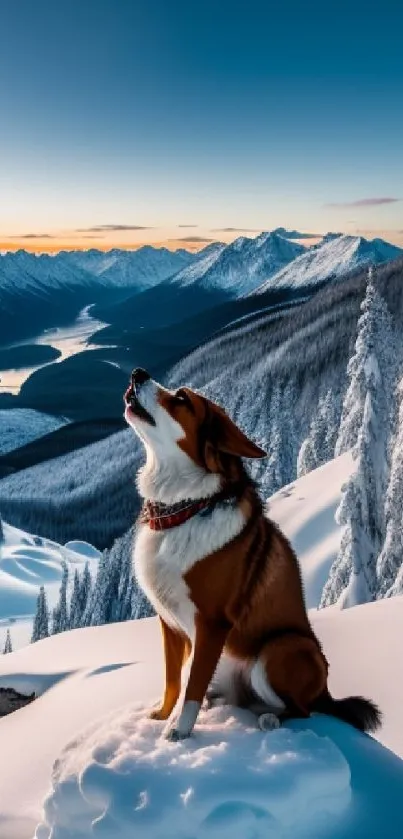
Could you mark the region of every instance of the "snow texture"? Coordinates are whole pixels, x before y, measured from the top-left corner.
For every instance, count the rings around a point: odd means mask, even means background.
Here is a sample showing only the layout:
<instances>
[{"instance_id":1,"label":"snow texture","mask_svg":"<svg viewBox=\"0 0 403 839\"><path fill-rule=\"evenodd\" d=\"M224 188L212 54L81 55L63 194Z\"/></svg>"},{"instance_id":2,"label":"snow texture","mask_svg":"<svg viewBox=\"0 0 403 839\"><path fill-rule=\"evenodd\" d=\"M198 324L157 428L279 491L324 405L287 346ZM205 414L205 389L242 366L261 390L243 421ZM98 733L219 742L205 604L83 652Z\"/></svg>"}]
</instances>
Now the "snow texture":
<instances>
[{"instance_id":1,"label":"snow texture","mask_svg":"<svg viewBox=\"0 0 403 839\"><path fill-rule=\"evenodd\" d=\"M66 424L64 419L46 414L30 409L9 409L7 410L0 410L0 454L4 454L22 446L44 435L49 433Z\"/></svg>"},{"instance_id":2,"label":"snow texture","mask_svg":"<svg viewBox=\"0 0 403 839\"><path fill-rule=\"evenodd\" d=\"M0 650L4 647L7 629L10 629L14 649L26 644L30 641L34 616L40 587L44 586L49 607L55 606L59 598L59 591L63 573L63 562L68 565L72 584L75 568L82 574L87 560L91 569L94 574L101 554L93 547L81 542L69 543L64 547L52 541L25 532L10 526L3 522L4 540L0 545ZM76 551L71 545L77 545Z\"/></svg>"},{"instance_id":3,"label":"snow texture","mask_svg":"<svg viewBox=\"0 0 403 839\"><path fill-rule=\"evenodd\" d=\"M147 719L143 711L128 707L118 715L111 715L67 747L56 767L53 778L54 790L45 803L45 820L36 833L36 839L84 839L89 836L132 838L137 835L157 839L264 839L279 837L309 837L328 834L325 828L330 815L333 826L338 824L348 808L351 798L349 765L336 745L328 737L320 737L312 731L293 731L286 728L263 735L250 713L227 707L216 708L201 714L197 736L183 744L170 744L161 734L161 725Z\"/></svg>"}]
</instances>

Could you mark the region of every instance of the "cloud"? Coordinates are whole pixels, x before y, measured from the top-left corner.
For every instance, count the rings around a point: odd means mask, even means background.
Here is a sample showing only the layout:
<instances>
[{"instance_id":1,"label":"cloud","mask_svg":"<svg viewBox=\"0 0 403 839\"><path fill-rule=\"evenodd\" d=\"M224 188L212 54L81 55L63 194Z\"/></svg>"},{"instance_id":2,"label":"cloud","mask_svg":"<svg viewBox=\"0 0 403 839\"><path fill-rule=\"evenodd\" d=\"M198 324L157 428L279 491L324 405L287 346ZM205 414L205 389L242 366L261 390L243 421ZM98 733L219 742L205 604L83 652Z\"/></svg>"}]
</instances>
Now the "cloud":
<instances>
[{"instance_id":1,"label":"cloud","mask_svg":"<svg viewBox=\"0 0 403 839\"><path fill-rule=\"evenodd\" d=\"M58 238L54 236L46 233L42 234L32 233L27 233L29 234L24 234L14 235L7 238L14 239L51 239Z\"/></svg>"},{"instance_id":2,"label":"cloud","mask_svg":"<svg viewBox=\"0 0 403 839\"><path fill-rule=\"evenodd\" d=\"M195 228L199 226L195 224L194 224L178 224L177 227L180 228Z\"/></svg>"},{"instance_id":3,"label":"cloud","mask_svg":"<svg viewBox=\"0 0 403 839\"><path fill-rule=\"evenodd\" d=\"M113 231L119 232L124 231L141 231L155 229L155 228L147 226L134 225L114 224L108 224L106 225L99 225L87 228L80 228L76 229L76 232L85 233L103 233Z\"/></svg>"},{"instance_id":4,"label":"cloud","mask_svg":"<svg viewBox=\"0 0 403 839\"><path fill-rule=\"evenodd\" d=\"M375 198L367 198L354 201L350 202L340 202L330 203L323 205L327 208L342 208L375 206L394 203L398 202L402 199L393 197L381 197Z\"/></svg>"},{"instance_id":5,"label":"cloud","mask_svg":"<svg viewBox=\"0 0 403 839\"><path fill-rule=\"evenodd\" d=\"M261 232L261 230L259 229L242 228L232 227L226 227L224 228L217 228L211 229L211 232Z\"/></svg>"},{"instance_id":6,"label":"cloud","mask_svg":"<svg viewBox=\"0 0 403 839\"><path fill-rule=\"evenodd\" d=\"M185 237L174 239L169 240L172 241L181 242L196 243L206 243L213 242L217 241L215 239L207 238L200 236L187 236Z\"/></svg>"}]
</instances>

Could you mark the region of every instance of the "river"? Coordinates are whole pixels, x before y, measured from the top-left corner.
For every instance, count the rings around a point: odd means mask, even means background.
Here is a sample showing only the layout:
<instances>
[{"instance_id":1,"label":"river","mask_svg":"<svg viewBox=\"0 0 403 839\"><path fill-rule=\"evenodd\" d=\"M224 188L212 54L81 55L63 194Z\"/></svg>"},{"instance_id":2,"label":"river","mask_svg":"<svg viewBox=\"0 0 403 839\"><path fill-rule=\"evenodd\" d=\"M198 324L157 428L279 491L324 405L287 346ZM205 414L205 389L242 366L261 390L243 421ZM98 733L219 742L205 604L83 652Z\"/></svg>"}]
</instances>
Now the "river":
<instances>
[{"instance_id":1,"label":"river","mask_svg":"<svg viewBox=\"0 0 403 839\"><path fill-rule=\"evenodd\" d=\"M30 344L45 345L51 346L59 350L61 354L55 363L61 361L85 349L96 349L97 345L86 344L93 333L107 325L103 322L91 316L90 311L94 304L89 304L82 309L76 318L70 325L66 326L46 329L40 336L8 345L9 348ZM12 369L4 371L0 370L0 393L7 391L17 394L22 385L30 375L45 364L39 364L34 366L17 369Z\"/></svg>"}]
</instances>

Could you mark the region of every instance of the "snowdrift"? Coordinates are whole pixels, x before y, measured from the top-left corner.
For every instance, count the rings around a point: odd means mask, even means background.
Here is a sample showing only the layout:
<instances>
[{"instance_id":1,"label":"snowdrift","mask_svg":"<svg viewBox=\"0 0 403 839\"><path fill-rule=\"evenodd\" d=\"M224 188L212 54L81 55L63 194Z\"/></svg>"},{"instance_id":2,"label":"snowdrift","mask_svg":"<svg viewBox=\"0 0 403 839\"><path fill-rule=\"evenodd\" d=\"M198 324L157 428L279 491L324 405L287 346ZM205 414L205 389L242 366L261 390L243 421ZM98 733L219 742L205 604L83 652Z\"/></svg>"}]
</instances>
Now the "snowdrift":
<instances>
[{"instance_id":1,"label":"snowdrift","mask_svg":"<svg viewBox=\"0 0 403 839\"><path fill-rule=\"evenodd\" d=\"M94 573L101 553L87 543L78 541L67 543L64 547L52 541L26 532L3 523L4 542L0 543L0 650L3 649L7 629L10 629L14 650L29 643L31 638L33 618L40 586L45 586L49 607L53 607L58 599L63 570L62 563L66 562L69 568L71 582L76 568L82 573L87 560L92 573Z\"/></svg>"},{"instance_id":2,"label":"snowdrift","mask_svg":"<svg viewBox=\"0 0 403 839\"><path fill-rule=\"evenodd\" d=\"M377 837L383 813L383 837L400 837L402 829L400 800L403 789L403 762L372 740L327 717L316 717L304 724L296 722L276 733L257 732L252 716L226 707L203 713L193 739L181 744L169 744L162 738L164 724L147 721L144 710L157 701L162 689L162 653L157 619L153 619L79 630L59 635L0 658L0 685L36 690L40 698L18 712L0 720L2 759L0 766L0 839L32 839L37 824L37 839L80 839L91 836L144 836L169 838L168 827L179 839L211 839L215 836L248 839L271 837ZM403 598L398 597L343 611L332 608L310 614L331 664L330 687L336 697L360 692L380 704L385 721L377 739L397 754L403 756L401 713L403 689L400 642L403 626ZM368 832L369 821L377 827L375 833ZM365 825L367 832L359 834L357 825ZM193 820L190 833L189 812Z\"/></svg>"}]
</instances>

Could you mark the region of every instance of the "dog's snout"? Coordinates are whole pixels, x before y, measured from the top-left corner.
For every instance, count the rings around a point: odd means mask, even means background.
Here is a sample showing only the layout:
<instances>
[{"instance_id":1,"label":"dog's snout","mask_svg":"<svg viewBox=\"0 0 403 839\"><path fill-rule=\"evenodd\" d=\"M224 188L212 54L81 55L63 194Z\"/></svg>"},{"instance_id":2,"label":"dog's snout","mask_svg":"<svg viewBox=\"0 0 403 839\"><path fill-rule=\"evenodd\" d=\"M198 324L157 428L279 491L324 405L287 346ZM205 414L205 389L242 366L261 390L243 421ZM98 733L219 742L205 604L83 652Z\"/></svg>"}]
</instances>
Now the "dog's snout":
<instances>
[{"instance_id":1,"label":"dog's snout","mask_svg":"<svg viewBox=\"0 0 403 839\"><path fill-rule=\"evenodd\" d=\"M132 371L131 378L133 386L139 386L150 380L151 377L148 372L141 368L137 368Z\"/></svg>"}]
</instances>

